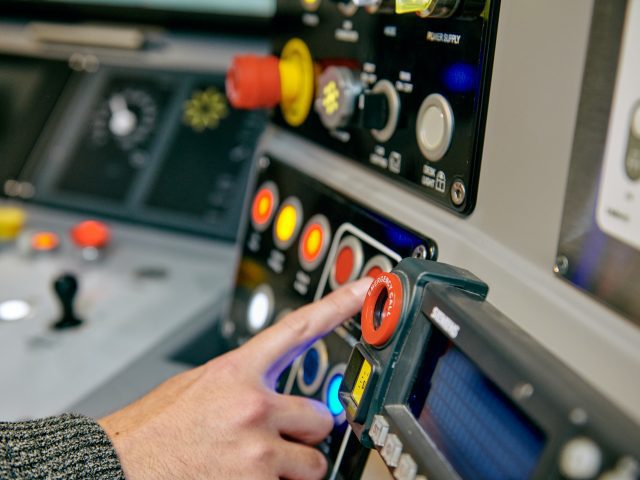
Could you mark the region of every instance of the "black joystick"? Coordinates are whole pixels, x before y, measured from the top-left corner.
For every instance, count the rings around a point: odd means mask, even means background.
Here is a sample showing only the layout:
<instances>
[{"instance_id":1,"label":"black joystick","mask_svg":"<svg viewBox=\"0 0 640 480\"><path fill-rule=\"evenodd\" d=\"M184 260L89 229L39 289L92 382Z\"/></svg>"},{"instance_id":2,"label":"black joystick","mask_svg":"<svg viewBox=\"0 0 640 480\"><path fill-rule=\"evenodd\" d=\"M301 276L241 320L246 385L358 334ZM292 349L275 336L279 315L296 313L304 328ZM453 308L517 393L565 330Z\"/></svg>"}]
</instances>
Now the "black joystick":
<instances>
[{"instance_id":1,"label":"black joystick","mask_svg":"<svg viewBox=\"0 0 640 480\"><path fill-rule=\"evenodd\" d=\"M75 275L67 273L59 276L54 282L53 287L62 308L62 317L52 327L58 330L77 327L84 322L75 315L74 308L74 301L78 288L78 282Z\"/></svg>"}]
</instances>

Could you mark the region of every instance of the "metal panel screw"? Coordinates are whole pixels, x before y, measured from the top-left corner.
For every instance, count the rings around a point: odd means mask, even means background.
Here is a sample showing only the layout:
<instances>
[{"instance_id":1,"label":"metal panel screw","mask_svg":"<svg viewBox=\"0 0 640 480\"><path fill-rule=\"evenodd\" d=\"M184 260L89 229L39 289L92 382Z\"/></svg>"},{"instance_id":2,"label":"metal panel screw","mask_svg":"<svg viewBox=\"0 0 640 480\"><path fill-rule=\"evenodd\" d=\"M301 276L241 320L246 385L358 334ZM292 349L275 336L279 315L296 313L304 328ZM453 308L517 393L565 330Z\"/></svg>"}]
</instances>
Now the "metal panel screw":
<instances>
[{"instance_id":1,"label":"metal panel screw","mask_svg":"<svg viewBox=\"0 0 640 480\"><path fill-rule=\"evenodd\" d=\"M450 193L451 199L455 206L460 206L464 203L466 196L466 188L464 184L461 180L457 180L452 183Z\"/></svg>"},{"instance_id":2,"label":"metal panel screw","mask_svg":"<svg viewBox=\"0 0 640 480\"><path fill-rule=\"evenodd\" d=\"M569 261L567 257L563 255L558 255L556 259L556 262L553 268L553 272L560 275L565 275L568 271L569 265Z\"/></svg>"}]
</instances>

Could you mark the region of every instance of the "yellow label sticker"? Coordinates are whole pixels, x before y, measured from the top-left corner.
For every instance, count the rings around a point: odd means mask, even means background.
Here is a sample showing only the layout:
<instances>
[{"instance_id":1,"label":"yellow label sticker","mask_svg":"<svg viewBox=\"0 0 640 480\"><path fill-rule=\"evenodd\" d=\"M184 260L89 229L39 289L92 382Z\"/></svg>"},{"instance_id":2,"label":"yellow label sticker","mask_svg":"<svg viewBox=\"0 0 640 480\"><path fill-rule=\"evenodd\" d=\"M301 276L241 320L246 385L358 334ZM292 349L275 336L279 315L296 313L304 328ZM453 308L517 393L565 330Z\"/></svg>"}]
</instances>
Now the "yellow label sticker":
<instances>
[{"instance_id":1,"label":"yellow label sticker","mask_svg":"<svg viewBox=\"0 0 640 480\"><path fill-rule=\"evenodd\" d=\"M367 360L363 360L363 364L362 365L356 382L352 392L352 396L356 404L359 405L363 395L372 371L372 366Z\"/></svg>"}]
</instances>

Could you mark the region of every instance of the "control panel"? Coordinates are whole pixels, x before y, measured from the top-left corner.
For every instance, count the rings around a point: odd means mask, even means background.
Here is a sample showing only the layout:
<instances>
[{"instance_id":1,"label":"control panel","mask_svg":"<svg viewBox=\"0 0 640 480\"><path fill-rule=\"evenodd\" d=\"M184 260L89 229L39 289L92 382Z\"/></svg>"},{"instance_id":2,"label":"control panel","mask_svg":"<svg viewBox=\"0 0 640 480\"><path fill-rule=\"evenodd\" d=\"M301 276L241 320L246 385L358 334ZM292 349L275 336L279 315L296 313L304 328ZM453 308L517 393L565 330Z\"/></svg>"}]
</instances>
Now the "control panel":
<instances>
[{"instance_id":1,"label":"control panel","mask_svg":"<svg viewBox=\"0 0 640 480\"><path fill-rule=\"evenodd\" d=\"M0 417L5 421L42 417L70 410L74 404L166 339L203 317L211 324L217 316L230 283L229 274L233 268L234 249L228 242L216 242L194 236L147 229L120 222L91 219L74 213L34 206L0 204L0 330L0 349L3 361L0 365L0 382L3 392L0 408Z\"/></svg>"},{"instance_id":2,"label":"control panel","mask_svg":"<svg viewBox=\"0 0 640 480\"><path fill-rule=\"evenodd\" d=\"M275 21L274 55L267 57L245 56L236 58L226 79L231 103L240 108L280 107L275 114L276 123L392 179L451 211L467 216L474 208L480 167L499 3L492 1L313 1L283 2Z\"/></svg>"},{"instance_id":3,"label":"control panel","mask_svg":"<svg viewBox=\"0 0 640 480\"><path fill-rule=\"evenodd\" d=\"M36 112L42 129L34 140L25 145L21 157L10 158L16 163L1 181L4 194L12 198L89 213L229 239L235 238L256 141L266 125L266 114L260 111L248 112L235 109L227 103L222 72L211 72L144 69L104 62L81 66L72 63L0 56L0 65L6 65L8 78L16 78L21 74L38 86L39 72L46 67L53 72L65 72L59 91L46 91L50 109ZM21 86L9 85L6 92L10 95ZM19 125L21 118L11 118Z\"/></svg>"},{"instance_id":4,"label":"control panel","mask_svg":"<svg viewBox=\"0 0 640 480\"><path fill-rule=\"evenodd\" d=\"M319 298L341 285L365 275L373 276L390 270L405 256L436 259L438 247L432 240L392 221L377 212L362 207L348 198L275 158L264 156L258 160L259 171L250 206L249 219L228 318L221 324L221 334L232 348L237 346L293 309ZM319 447L329 459L331 478L358 479L369 452L362 448L346 423L345 413L338 399L338 392L352 347L361 337L360 318L353 318L323 339L311 346L283 375L279 382L279 391L318 399L327 405L336 420L334 429Z\"/></svg>"},{"instance_id":5,"label":"control panel","mask_svg":"<svg viewBox=\"0 0 640 480\"><path fill-rule=\"evenodd\" d=\"M632 422L599 394L485 300L488 289L484 283L467 271L439 263L416 259L405 259L390 272L380 274L369 289L362 312L363 338L355 347L347 365L339 394L349 424L364 445L377 450L397 480L478 478L483 479L633 479L640 478L640 436Z\"/></svg>"}]
</instances>

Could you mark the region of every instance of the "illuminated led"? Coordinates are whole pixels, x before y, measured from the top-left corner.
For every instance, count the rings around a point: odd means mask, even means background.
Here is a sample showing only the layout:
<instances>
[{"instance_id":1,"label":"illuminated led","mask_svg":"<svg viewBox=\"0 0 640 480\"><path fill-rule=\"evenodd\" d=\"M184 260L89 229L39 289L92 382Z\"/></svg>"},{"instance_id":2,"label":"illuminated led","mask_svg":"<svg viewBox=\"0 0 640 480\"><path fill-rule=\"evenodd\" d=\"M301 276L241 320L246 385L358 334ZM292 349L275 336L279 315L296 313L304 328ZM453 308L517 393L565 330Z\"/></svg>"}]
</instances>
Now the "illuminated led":
<instances>
[{"instance_id":1,"label":"illuminated led","mask_svg":"<svg viewBox=\"0 0 640 480\"><path fill-rule=\"evenodd\" d=\"M334 418L334 424L339 425L346 421L346 415L343 407L340 401L339 394L346 366L343 362L333 367L329 372L326 377L323 390L323 400Z\"/></svg>"},{"instance_id":2,"label":"illuminated led","mask_svg":"<svg viewBox=\"0 0 640 480\"><path fill-rule=\"evenodd\" d=\"M301 265L305 270L310 271L318 267L327 252L330 241L331 230L328 220L324 215L319 214L313 216L307 223L302 233L299 249L299 258Z\"/></svg>"},{"instance_id":3,"label":"illuminated led","mask_svg":"<svg viewBox=\"0 0 640 480\"><path fill-rule=\"evenodd\" d=\"M0 303L0 321L4 321L8 322L17 321L21 320L27 317L31 312L31 306L26 302L22 300L8 300Z\"/></svg>"},{"instance_id":4,"label":"illuminated led","mask_svg":"<svg viewBox=\"0 0 640 480\"><path fill-rule=\"evenodd\" d=\"M299 200L294 197L290 197L283 202L279 210L275 220L274 235L274 241L279 249L286 249L293 243L300 229L300 222L302 215L302 207Z\"/></svg>"},{"instance_id":5,"label":"illuminated led","mask_svg":"<svg viewBox=\"0 0 640 480\"><path fill-rule=\"evenodd\" d=\"M327 400L327 405L332 415L336 417L343 413L344 409L339 399L339 389L343 379L343 374L338 374L330 379L328 387Z\"/></svg>"},{"instance_id":6,"label":"illuminated led","mask_svg":"<svg viewBox=\"0 0 640 480\"><path fill-rule=\"evenodd\" d=\"M274 296L271 287L265 284L257 288L254 292L249 302L247 310L247 326L250 332L255 333L263 329L268 323L272 315L273 311Z\"/></svg>"},{"instance_id":7,"label":"illuminated led","mask_svg":"<svg viewBox=\"0 0 640 480\"><path fill-rule=\"evenodd\" d=\"M255 196L252 204L251 215L252 224L255 229L259 231L263 231L268 227L277 206L278 200L278 191L276 185L272 182L265 182L258 190Z\"/></svg>"},{"instance_id":8,"label":"illuminated led","mask_svg":"<svg viewBox=\"0 0 640 480\"><path fill-rule=\"evenodd\" d=\"M286 205L281 211L276 224L276 234L281 241L285 242L289 240L294 233L297 222L297 213L295 208L290 205Z\"/></svg>"},{"instance_id":9,"label":"illuminated led","mask_svg":"<svg viewBox=\"0 0 640 480\"><path fill-rule=\"evenodd\" d=\"M54 250L59 247L60 241L58 235L52 232L39 232L34 234L31 238L31 248L36 251L50 251Z\"/></svg>"}]
</instances>

